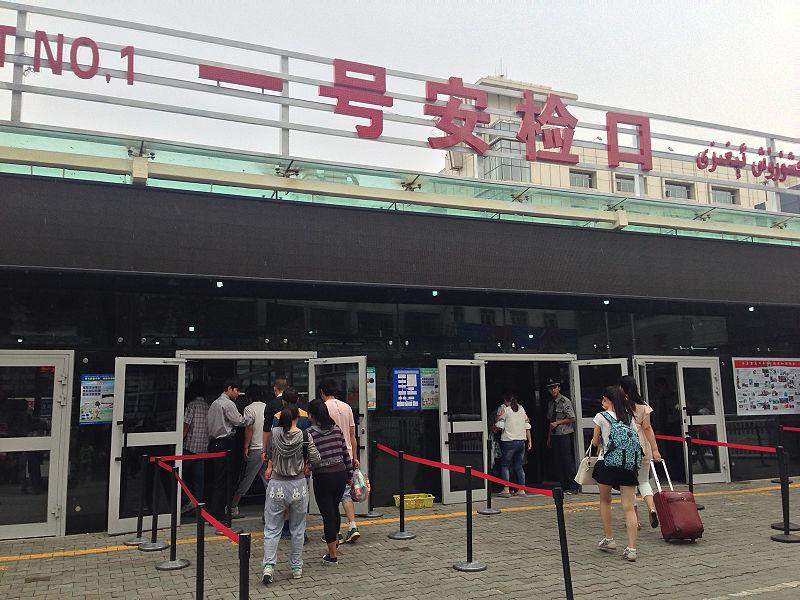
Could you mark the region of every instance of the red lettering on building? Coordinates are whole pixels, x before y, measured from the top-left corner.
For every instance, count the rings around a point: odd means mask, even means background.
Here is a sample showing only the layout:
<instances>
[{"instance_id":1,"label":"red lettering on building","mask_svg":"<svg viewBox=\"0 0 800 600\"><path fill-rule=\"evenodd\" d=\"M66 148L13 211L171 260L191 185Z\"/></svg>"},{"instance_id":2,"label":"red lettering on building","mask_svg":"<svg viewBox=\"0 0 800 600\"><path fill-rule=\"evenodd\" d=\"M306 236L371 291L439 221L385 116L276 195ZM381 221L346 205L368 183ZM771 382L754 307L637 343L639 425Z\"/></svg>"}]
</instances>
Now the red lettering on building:
<instances>
[{"instance_id":1,"label":"red lettering on building","mask_svg":"<svg viewBox=\"0 0 800 600\"><path fill-rule=\"evenodd\" d=\"M608 166L617 167L622 162L639 164L645 172L652 170L652 157L650 127L649 118L621 113L609 112L606 115L606 126L608 141ZM618 134L618 124L624 124L638 127L638 152L622 152L619 147Z\"/></svg>"},{"instance_id":2,"label":"red lettering on building","mask_svg":"<svg viewBox=\"0 0 800 600\"><path fill-rule=\"evenodd\" d=\"M70 62L73 73L78 77L82 79L90 79L96 75L99 67L99 52L97 44L91 39L87 37L79 37L72 42L70 52ZM77 55L81 47L86 47L90 49L92 58L91 62L88 68L84 70L79 63Z\"/></svg>"},{"instance_id":3,"label":"red lettering on building","mask_svg":"<svg viewBox=\"0 0 800 600\"><path fill-rule=\"evenodd\" d=\"M39 30L35 32L34 61L33 67L35 72L39 72L41 68L41 51L43 46L47 56L48 64L53 74L57 75L61 75L63 71L63 58L64 38L64 34L58 34L57 39L56 56L54 56L46 31Z\"/></svg>"},{"instance_id":4,"label":"red lettering on building","mask_svg":"<svg viewBox=\"0 0 800 600\"><path fill-rule=\"evenodd\" d=\"M570 153L575 128L578 121L567 109L559 95L553 94L548 95L542 108L534 102L534 92L530 90L523 90L523 101L517 105L516 110L521 118L520 126L516 135L517 139L524 143L526 148L526 159L530 161L540 160L563 163L574 164L578 162L578 155ZM537 136L541 136L543 150L536 150Z\"/></svg>"},{"instance_id":5,"label":"red lettering on building","mask_svg":"<svg viewBox=\"0 0 800 600\"><path fill-rule=\"evenodd\" d=\"M5 42L7 36L16 36L16 28L11 26L0 25L0 67L3 67L5 64Z\"/></svg>"},{"instance_id":6,"label":"red lettering on building","mask_svg":"<svg viewBox=\"0 0 800 600\"><path fill-rule=\"evenodd\" d=\"M438 149L448 148L463 142L474 149L478 154L483 155L488 148L488 143L474 134L474 129L477 123L489 124L490 115L481 111L487 108L488 96L486 92L478 89L468 89L464 87L462 78L450 77L447 83L426 81L426 99L430 102L437 101L439 95L449 95L451 99L444 105L425 104L423 114L440 117L435 126L449 135L442 137L429 137L428 141L431 148ZM472 99L477 110L462 108L462 101Z\"/></svg>"},{"instance_id":7,"label":"red lettering on building","mask_svg":"<svg viewBox=\"0 0 800 600\"><path fill-rule=\"evenodd\" d=\"M389 107L393 106L393 98L385 95L386 89L386 69L378 66L339 59L335 59L333 63L334 69L334 86L319 86L319 96L337 98L334 113L370 119L370 125L356 125L355 129L359 138L372 139L378 138L383 132L383 113L381 109L358 106L350 103L354 102ZM348 72L366 75L372 79L366 79L350 76Z\"/></svg>"}]
</instances>

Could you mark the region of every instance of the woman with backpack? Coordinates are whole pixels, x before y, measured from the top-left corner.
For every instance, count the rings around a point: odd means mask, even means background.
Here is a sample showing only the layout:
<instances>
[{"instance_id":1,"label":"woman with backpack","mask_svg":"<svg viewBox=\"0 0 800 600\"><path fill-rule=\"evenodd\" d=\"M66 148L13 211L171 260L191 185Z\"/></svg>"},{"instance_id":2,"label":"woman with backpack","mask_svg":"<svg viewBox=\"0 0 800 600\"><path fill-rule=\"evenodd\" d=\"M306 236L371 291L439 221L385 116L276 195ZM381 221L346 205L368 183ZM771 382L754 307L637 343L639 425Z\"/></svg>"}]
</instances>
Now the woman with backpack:
<instances>
[{"instance_id":1,"label":"woman with backpack","mask_svg":"<svg viewBox=\"0 0 800 600\"><path fill-rule=\"evenodd\" d=\"M649 521L652 528L656 528L659 524L653 497L654 492L650 483L650 460L660 462L661 458L651 421L651 414L653 410L644 400L639 392L636 380L630 376L623 376L620 381L620 385L629 403L629 410L633 412L634 418L638 428L643 455L642 463L638 473L638 483L639 491L649 510ZM637 523L638 521L638 509L637 511Z\"/></svg>"},{"instance_id":2,"label":"woman with backpack","mask_svg":"<svg viewBox=\"0 0 800 600\"><path fill-rule=\"evenodd\" d=\"M324 538L329 551L322 559L323 566L338 566L337 549L340 537L341 519L339 504L346 488L352 478L353 466L343 433L330 416L326 403L320 400L315 400L308 406L313 425L308 430L320 454L320 463L313 468L314 494L323 520Z\"/></svg>"},{"instance_id":3,"label":"woman with backpack","mask_svg":"<svg viewBox=\"0 0 800 600\"><path fill-rule=\"evenodd\" d=\"M315 465L320 462L320 455L311 437L298 427L299 411L296 405L286 405L281 412L276 426L272 429L270 442L266 450L267 465L265 475L269 482L266 492L264 515L264 552L262 580L266 585L274 581L274 569L277 559L277 550L284 522L284 514L288 509L288 519L291 541L290 566L293 580L302 577L302 556L308 501L308 490L305 473L305 462Z\"/></svg>"},{"instance_id":4,"label":"woman with backpack","mask_svg":"<svg viewBox=\"0 0 800 600\"><path fill-rule=\"evenodd\" d=\"M625 517L628 543L622 554L623 558L631 562L636 562L637 522L635 510L635 490L638 483L638 471L641 463L642 453L636 424L629 404L620 386L609 386L604 389L601 400L604 411L597 414L593 420L595 424L592 445L599 448L599 458L593 470L593 477L600 487L600 513L605 537L597 544L600 550L612 552L617 546L613 536L611 512L612 488L620 490Z\"/></svg>"}]
</instances>

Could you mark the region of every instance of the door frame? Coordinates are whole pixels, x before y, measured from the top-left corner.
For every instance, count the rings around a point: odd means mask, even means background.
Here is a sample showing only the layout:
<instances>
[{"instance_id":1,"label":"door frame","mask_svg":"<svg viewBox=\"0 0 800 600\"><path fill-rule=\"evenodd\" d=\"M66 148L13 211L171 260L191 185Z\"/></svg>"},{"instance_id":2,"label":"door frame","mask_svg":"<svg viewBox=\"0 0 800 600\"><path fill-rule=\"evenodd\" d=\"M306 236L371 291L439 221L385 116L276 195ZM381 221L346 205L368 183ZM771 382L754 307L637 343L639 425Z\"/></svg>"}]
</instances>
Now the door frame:
<instances>
[{"instance_id":1,"label":"door frame","mask_svg":"<svg viewBox=\"0 0 800 600\"><path fill-rule=\"evenodd\" d=\"M710 356L673 356L633 355L633 366L634 374L645 398L647 390L646 383L641 381L640 372L640 366L650 363L658 363L675 364L677 374L678 394L682 412L681 419L683 436L687 435L689 424L684 385L683 368L709 368L711 373L714 397L714 415L692 415L693 425L711 424L716 426L717 434L717 441L727 442L727 435L719 363L719 358ZM705 474L693 474L693 483L729 483L731 479L729 457L727 447L717 447L719 453L720 469L719 475L715 473ZM683 444L684 465L688 476L690 466L687 445Z\"/></svg>"},{"instance_id":2,"label":"door frame","mask_svg":"<svg viewBox=\"0 0 800 600\"><path fill-rule=\"evenodd\" d=\"M175 431L131 433L137 446L156 445L175 445L175 454L179 455L182 451L185 384L185 370L186 360L181 358L161 357L117 357L115 361L114 402L110 459L107 529L108 534L112 535L131 532L136 530L137 517L120 518L119 507L121 486L122 464L120 460L123 442L125 387L125 370L128 365L152 365L177 366L177 389L175 427ZM166 506L167 512L159 512L159 518L164 527L168 527L170 507ZM151 527L151 516L146 514L143 518L143 530ZM180 524L180 495L177 496L178 523Z\"/></svg>"},{"instance_id":3,"label":"door frame","mask_svg":"<svg viewBox=\"0 0 800 600\"><path fill-rule=\"evenodd\" d=\"M69 449L72 408L74 361L74 350L0 350L0 363L4 366L55 366L50 436L39 438L8 438L0 439L0 446L8 445L10 451L41 450L50 451L50 467L48 475L48 492L47 521L38 523L8 525L0 527L0 539L13 539L39 537L62 536L66 535L66 514L69 465ZM36 442L49 438L49 446Z\"/></svg>"}]
</instances>

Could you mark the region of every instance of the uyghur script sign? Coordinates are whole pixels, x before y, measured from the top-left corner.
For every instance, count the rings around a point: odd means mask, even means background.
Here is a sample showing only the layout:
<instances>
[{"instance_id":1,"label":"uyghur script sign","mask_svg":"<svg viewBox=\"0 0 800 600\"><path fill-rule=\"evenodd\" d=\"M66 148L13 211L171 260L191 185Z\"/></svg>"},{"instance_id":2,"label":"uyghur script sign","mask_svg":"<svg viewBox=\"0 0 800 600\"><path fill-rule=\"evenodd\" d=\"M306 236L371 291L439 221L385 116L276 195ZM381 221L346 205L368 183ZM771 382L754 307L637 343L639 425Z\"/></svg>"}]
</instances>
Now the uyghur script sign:
<instances>
[{"instance_id":1,"label":"uyghur script sign","mask_svg":"<svg viewBox=\"0 0 800 600\"><path fill-rule=\"evenodd\" d=\"M754 178L758 179L763 175L766 181L772 180L781 183L785 181L788 175L800 176L800 160L795 164L788 164L784 161L795 161L795 156L791 151L785 156L782 150L773 155L773 149L760 147L756 155L762 158L753 161L751 165L751 172ZM725 143L725 150L718 155L716 151L712 151L712 155L710 161L708 156L709 148L697 154L695 162L698 169L714 173L718 167L723 166L734 168L737 180L741 178L741 170L747 166L747 160L746 153L748 149L746 144L740 144L738 148L739 156L734 156L730 141ZM716 142L710 142L709 147L716 147ZM783 162L776 161L784 158Z\"/></svg>"}]
</instances>

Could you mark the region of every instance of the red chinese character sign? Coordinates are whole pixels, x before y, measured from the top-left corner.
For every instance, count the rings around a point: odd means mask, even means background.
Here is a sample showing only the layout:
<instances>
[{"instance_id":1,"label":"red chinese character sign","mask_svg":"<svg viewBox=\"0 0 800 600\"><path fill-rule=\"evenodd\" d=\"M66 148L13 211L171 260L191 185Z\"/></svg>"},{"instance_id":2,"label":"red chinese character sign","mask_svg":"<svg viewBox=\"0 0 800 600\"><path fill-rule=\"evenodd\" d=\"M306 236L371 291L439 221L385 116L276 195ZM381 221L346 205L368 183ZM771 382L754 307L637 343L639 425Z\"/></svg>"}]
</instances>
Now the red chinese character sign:
<instances>
[{"instance_id":1,"label":"red chinese character sign","mask_svg":"<svg viewBox=\"0 0 800 600\"><path fill-rule=\"evenodd\" d=\"M617 167L622 162L639 164L645 172L652 170L652 154L649 118L621 113L610 112L606 113L606 126L608 141L607 147L608 151L608 166ZM624 152L620 150L618 136L618 124L632 125L638 129L638 152Z\"/></svg>"},{"instance_id":2,"label":"red chinese character sign","mask_svg":"<svg viewBox=\"0 0 800 600\"><path fill-rule=\"evenodd\" d=\"M370 125L356 125L356 131L359 138L374 139L379 138L383 131L383 113L381 109L365 107L351 104L353 102L389 107L393 106L393 99L386 95L386 69L382 67L338 59L334 59L333 63L334 67L334 86L319 86L319 96L332 97L337 99L334 113L366 118L370 120ZM352 72L366 75L372 79L366 79L350 76L347 72Z\"/></svg>"},{"instance_id":3,"label":"red chinese character sign","mask_svg":"<svg viewBox=\"0 0 800 600\"><path fill-rule=\"evenodd\" d=\"M426 81L426 99L430 102L438 101L438 95L449 95L451 99L444 105L425 104L423 114L440 117L435 126L449 135L441 137L429 137L428 141L431 148L440 149L452 147L463 142L475 150L478 154L483 155L488 148L488 143L474 134L474 129L477 123L489 124L491 115L481 112L488 106L488 95L485 91L464 87L462 78L450 77L447 83ZM471 108L462 108L463 100L469 99L474 101L475 111Z\"/></svg>"},{"instance_id":4,"label":"red chinese character sign","mask_svg":"<svg viewBox=\"0 0 800 600\"><path fill-rule=\"evenodd\" d=\"M521 118L520 126L516 135L517 139L524 143L526 148L526 159L530 161L539 160L572 164L576 164L579 160L577 155L570 152L575 128L578 121L566 108L560 96L553 94L548 95L542 108L534 102L534 94L532 90L523 90L523 101L517 105L516 110ZM537 136L540 136L544 150L536 150Z\"/></svg>"}]
</instances>

